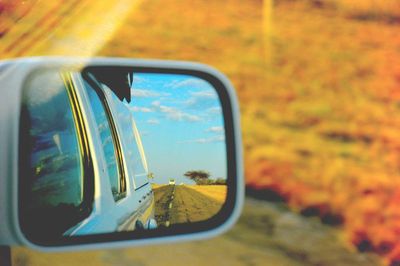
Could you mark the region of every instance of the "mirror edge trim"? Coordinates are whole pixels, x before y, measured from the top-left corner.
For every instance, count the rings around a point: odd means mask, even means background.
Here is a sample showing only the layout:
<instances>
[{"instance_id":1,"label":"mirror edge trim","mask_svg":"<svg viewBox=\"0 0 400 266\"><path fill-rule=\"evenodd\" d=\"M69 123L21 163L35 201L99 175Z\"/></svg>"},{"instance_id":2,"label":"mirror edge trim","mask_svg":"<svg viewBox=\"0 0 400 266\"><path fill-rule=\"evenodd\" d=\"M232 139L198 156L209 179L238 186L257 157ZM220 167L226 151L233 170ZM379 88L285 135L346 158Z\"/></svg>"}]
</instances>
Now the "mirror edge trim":
<instances>
[{"instance_id":1,"label":"mirror edge trim","mask_svg":"<svg viewBox=\"0 0 400 266\"><path fill-rule=\"evenodd\" d=\"M243 206L244 198L244 188L243 159L242 142L240 124L239 105L234 88L226 76L214 68L204 64L184 61L154 60L148 60L121 58L108 58L103 57L91 58L50 57L49 57L37 57L33 58L24 58L11 60L16 63L23 63L26 71L19 86L14 86L19 93L18 104L20 101L20 97L23 82L30 71L38 67L49 63L79 65L95 65L100 66L104 65L117 64L123 66L132 66L176 70L180 70L184 69L192 71L202 72L216 78L221 82L227 93L231 107L231 111L233 122L235 154L236 156L236 193L236 201L233 209L230 215L223 223L216 227L206 231L190 233L181 235L156 237L152 238L128 240L119 240L114 242L94 243L63 246L48 247L35 244L27 240L19 227L18 218L18 178L17 169L12 169L13 177L11 181L6 180L11 187L13 206L11 215L14 241L8 241L12 244L17 243L39 251L50 252L89 250L107 248L119 248L131 246L136 246L177 242L197 240L209 238L223 233L232 227L239 217ZM18 144L19 120L14 121L14 131L16 124L17 133L13 135ZM13 150L16 155L18 155L18 150ZM19 117L19 111L14 116ZM18 149L18 145L12 148Z\"/></svg>"}]
</instances>

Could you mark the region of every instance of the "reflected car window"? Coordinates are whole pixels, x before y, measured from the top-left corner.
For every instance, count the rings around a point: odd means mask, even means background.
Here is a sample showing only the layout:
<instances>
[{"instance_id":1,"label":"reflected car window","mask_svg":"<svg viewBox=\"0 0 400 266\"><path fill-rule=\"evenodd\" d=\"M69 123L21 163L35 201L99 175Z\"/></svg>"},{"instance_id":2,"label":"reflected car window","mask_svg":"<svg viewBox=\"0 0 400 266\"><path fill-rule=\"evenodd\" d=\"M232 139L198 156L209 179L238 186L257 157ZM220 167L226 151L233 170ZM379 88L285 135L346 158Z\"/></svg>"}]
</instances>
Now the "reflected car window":
<instances>
[{"instance_id":1,"label":"reflected car window","mask_svg":"<svg viewBox=\"0 0 400 266\"><path fill-rule=\"evenodd\" d=\"M117 119L120 125L122 138L124 141L126 148L127 160L129 169L131 173L133 173L136 188L148 183L146 161L144 151L142 156L139 150L142 144L139 140L140 136L138 131L134 127L136 126L133 119L131 112L126 105L122 103L114 93L107 87L103 85L103 88L107 93L115 104L114 105ZM135 130L136 132L136 138L135 135Z\"/></svg>"},{"instance_id":2,"label":"reflected car window","mask_svg":"<svg viewBox=\"0 0 400 266\"><path fill-rule=\"evenodd\" d=\"M49 235L62 235L66 230L80 221L85 214L82 209L83 197L83 169L79 145L79 140L71 107L71 101L61 75L55 71L47 70L35 74L28 82L24 88L23 95L21 119L21 136L25 145L21 148L26 151L26 162L29 166L30 171L21 175L21 183L24 188L21 194L22 210L22 222L30 233L43 232L44 227Z\"/></svg>"},{"instance_id":3,"label":"reflected car window","mask_svg":"<svg viewBox=\"0 0 400 266\"><path fill-rule=\"evenodd\" d=\"M98 95L94 89L85 81L84 85L89 97L90 104L96 121L97 127L101 140L104 154L106 159L108 175L111 186L111 190L115 201L117 201L126 196L126 187L122 186L121 183L118 166L116 149L115 146L116 144L113 138L111 129L109 121L103 105Z\"/></svg>"}]
</instances>

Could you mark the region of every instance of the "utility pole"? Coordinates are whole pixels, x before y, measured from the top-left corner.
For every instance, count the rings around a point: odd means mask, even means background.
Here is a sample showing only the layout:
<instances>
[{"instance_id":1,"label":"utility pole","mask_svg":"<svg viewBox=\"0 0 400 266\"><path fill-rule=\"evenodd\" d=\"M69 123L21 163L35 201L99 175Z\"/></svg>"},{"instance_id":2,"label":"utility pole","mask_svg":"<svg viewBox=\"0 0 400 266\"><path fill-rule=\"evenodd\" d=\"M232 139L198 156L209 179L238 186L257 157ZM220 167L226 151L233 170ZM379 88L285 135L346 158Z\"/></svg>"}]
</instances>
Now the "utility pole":
<instances>
[{"instance_id":1,"label":"utility pole","mask_svg":"<svg viewBox=\"0 0 400 266\"><path fill-rule=\"evenodd\" d=\"M272 61L272 52L273 54L272 47L273 25L272 20L273 22L273 7L274 5L273 0L264 0L263 3L262 14L263 44L264 62L268 65L273 62Z\"/></svg>"}]
</instances>

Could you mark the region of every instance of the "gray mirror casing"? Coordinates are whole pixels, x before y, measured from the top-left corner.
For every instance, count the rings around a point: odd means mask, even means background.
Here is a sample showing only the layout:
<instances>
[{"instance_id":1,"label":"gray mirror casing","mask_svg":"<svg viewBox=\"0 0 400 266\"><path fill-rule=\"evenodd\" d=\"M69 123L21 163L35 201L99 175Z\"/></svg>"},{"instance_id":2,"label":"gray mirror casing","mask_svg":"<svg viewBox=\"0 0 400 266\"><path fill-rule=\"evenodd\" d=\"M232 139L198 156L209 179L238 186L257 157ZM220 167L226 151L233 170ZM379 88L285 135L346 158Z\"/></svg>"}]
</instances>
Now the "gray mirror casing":
<instances>
[{"instance_id":1,"label":"gray mirror casing","mask_svg":"<svg viewBox=\"0 0 400 266\"><path fill-rule=\"evenodd\" d=\"M138 60L118 58L89 58L38 57L34 58L24 58L4 61L0 61L0 91L2 96L0 100L0 209L0 245L23 245L41 251L52 251L56 252L89 249L114 248L152 244L166 243L178 241L185 241L208 238L223 233L233 225L240 215L244 197L244 185L241 137L238 102L233 88L228 79L218 71L206 65L189 62L153 60ZM178 71L192 71L210 76L219 81L223 86L228 103L231 108L230 113L232 117L233 134L234 138L236 178L235 186L235 201L231 212L224 222L216 227L209 230L192 233L140 239L95 243L86 243L77 245L57 246L42 246L31 242L23 234L19 225L18 206L18 184L19 166L18 161L19 153L20 105L23 85L27 76L34 70L41 67L62 66L110 66L147 68L173 72Z\"/></svg>"}]
</instances>

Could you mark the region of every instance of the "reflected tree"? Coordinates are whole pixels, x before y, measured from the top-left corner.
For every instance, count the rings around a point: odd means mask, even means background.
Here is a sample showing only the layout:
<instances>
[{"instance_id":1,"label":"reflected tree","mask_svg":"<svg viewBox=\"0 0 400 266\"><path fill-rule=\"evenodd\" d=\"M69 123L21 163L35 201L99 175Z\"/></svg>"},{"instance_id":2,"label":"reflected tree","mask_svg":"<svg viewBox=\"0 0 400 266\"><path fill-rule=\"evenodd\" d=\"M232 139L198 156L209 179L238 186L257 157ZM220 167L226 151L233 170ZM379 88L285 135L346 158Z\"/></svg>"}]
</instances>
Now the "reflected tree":
<instances>
[{"instance_id":1,"label":"reflected tree","mask_svg":"<svg viewBox=\"0 0 400 266\"><path fill-rule=\"evenodd\" d=\"M210 173L206 171L202 170L190 170L192 171L188 171L183 175L190 179L194 181L198 185L205 185L209 183L209 181Z\"/></svg>"}]
</instances>

